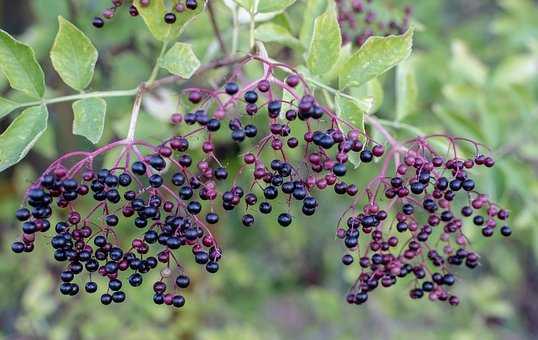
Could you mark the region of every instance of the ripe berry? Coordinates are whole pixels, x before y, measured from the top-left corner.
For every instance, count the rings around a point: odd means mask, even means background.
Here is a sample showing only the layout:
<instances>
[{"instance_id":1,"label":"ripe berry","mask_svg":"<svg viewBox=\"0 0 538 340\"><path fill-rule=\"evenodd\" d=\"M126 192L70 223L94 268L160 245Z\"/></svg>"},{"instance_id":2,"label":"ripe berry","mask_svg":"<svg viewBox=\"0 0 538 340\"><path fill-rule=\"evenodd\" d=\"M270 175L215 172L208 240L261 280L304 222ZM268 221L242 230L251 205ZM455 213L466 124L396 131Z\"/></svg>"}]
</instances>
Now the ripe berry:
<instances>
[{"instance_id":1,"label":"ripe berry","mask_svg":"<svg viewBox=\"0 0 538 340\"><path fill-rule=\"evenodd\" d=\"M281 226L286 227L290 225L292 221L292 218L290 214L286 213L283 213L278 216L278 222Z\"/></svg>"},{"instance_id":2,"label":"ripe berry","mask_svg":"<svg viewBox=\"0 0 538 340\"><path fill-rule=\"evenodd\" d=\"M176 15L174 13L170 12L168 13L166 13L164 17L164 21L168 24L172 24L176 22Z\"/></svg>"}]
</instances>

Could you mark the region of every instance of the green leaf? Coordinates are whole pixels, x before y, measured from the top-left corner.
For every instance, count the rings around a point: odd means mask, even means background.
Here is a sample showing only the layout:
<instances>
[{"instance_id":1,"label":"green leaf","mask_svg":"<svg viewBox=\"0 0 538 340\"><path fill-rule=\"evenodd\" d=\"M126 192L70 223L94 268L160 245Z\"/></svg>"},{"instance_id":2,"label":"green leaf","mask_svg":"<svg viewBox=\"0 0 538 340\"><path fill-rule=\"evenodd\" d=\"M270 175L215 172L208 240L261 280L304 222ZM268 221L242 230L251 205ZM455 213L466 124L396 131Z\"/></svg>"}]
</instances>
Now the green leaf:
<instances>
[{"instance_id":1,"label":"green leaf","mask_svg":"<svg viewBox=\"0 0 538 340\"><path fill-rule=\"evenodd\" d=\"M0 136L0 171L3 171L23 159L33 146L34 144L47 128L48 112L46 106L36 106L28 108L21 113Z\"/></svg>"},{"instance_id":2,"label":"green leaf","mask_svg":"<svg viewBox=\"0 0 538 340\"><path fill-rule=\"evenodd\" d=\"M89 98L76 101L72 105L74 114L73 129L73 134L86 137L88 140L94 144L98 143L102 136L104 128L106 111L106 101L101 98Z\"/></svg>"},{"instance_id":3,"label":"green leaf","mask_svg":"<svg viewBox=\"0 0 538 340\"><path fill-rule=\"evenodd\" d=\"M381 83L378 78L374 78L361 86L360 87L351 89L351 93L353 97L360 98L365 98L371 100L371 105L369 109L363 109L366 113L370 114L374 113L379 110L383 102L384 94L383 88Z\"/></svg>"},{"instance_id":4,"label":"green leaf","mask_svg":"<svg viewBox=\"0 0 538 340\"><path fill-rule=\"evenodd\" d=\"M173 24L167 24L164 20L164 15L170 11L164 0L151 0L150 4L146 6L141 6L140 0L135 0L134 3L143 19L150 31L157 40L164 41L170 41L177 38L181 33L185 25L191 20L202 12L205 6L205 0L199 1L196 10L191 10L187 9L180 13L175 12L176 18L176 22Z\"/></svg>"},{"instance_id":5,"label":"green leaf","mask_svg":"<svg viewBox=\"0 0 538 340\"><path fill-rule=\"evenodd\" d=\"M20 105L19 104L10 100L6 99L0 97L0 118L1 118L8 114L18 107Z\"/></svg>"},{"instance_id":6,"label":"green leaf","mask_svg":"<svg viewBox=\"0 0 538 340\"><path fill-rule=\"evenodd\" d=\"M413 29L411 28L403 35L383 37L371 37L366 42L358 51L354 53L339 73L339 83L341 89L352 86L359 86L376 77L384 73L408 57L411 53L413 36Z\"/></svg>"},{"instance_id":7,"label":"green leaf","mask_svg":"<svg viewBox=\"0 0 538 340\"><path fill-rule=\"evenodd\" d=\"M340 70L350 57L352 52L352 44L345 44L340 50L338 58L334 64L331 70L322 76L323 81L328 84L333 82L337 77Z\"/></svg>"},{"instance_id":8,"label":"green leaf","mask_svg":"<svg viewBox=\"0 0 538 340\"><path fill-rule=\"evenodd\" d=\"M285 27L272 23L265 23L256 28L255 35L256 39L260 41L267 42L276 42L293 48L302 49L303 47L300 41L291 34Z\"/></svg>"},{"instance_id":9,"label":"green leaf","mask_svg":"<svg viewBox=\"0 0 538 340\"><path fill-rule=\"evenodd\" d=\"M88 37L75 26L61 16L58 17L59 27L50 55L53 67L58 73L64 82L73 89L80 91L84 90L89 84L93 77L95 65L98 57L98 52Z\"/></svg>"},{"instance_id":10,"label":"green leaf","mask_svg":"<svg viewBox=\"0 0 538 340\"><path fill-rule=\"evenodd\" d=\"M257 11L257 7L259 2L259 0L234 0L235 3L246 10L250 13L254 13Z\"/></svg>"},{"instance_id":11,"label":"green leaf","mask_svg":"<svg viewBox=\"0 0 538 340\"><path fill-rule=\"evenodd\" d=\"M417 101L418 93L415 70L414 69L413 60L411 58L397 65L396 78L396 120L401 121L415 110Z\"/></svg>"},{"instance_id":12,"label":"green leaf","mask_svg":"<svg viewBox=\"0 0 538 340\"><path fill-rule=\"evenodd\" d=\"M200 61L194 53L190 44L180 43L176 43L173 47L169 49L160 61L160 65L171 73L185 79L191 78L192 76L200 66Z\"/></svg>"},{"instance_id":13,"label":"green leaf","mask_svg":"<svg viewBox=\"0 0 538 340\"><path fill-rule=\"evenodd\" d=\"M340 27L337 20L337 16L335 6L330 6L327 11L316 19L314 25L314 31L308 52L306 58L307 65L312 74L318 75L322 75L330 71L338 58L340 54L341 44L341 36Z\"/></svg>"},{"instance_id":14,"label":"green leaf","mask_svg":"<svg viewBox=\"0 0 538 340\"><path fill-rule=\"evenodd\" d=\"M284 10L290 6L295 3L296 0L271 0L269 1L265 0L260 0L258 5L257 12L259 13L280 12L284 11Z\"/></svg>"},{"instance_id":15,"label":"green leaf","mask_svg":"<svg viewBox=\"0 0 538 340\"><path fill-rule=\"evenodd\" d=\"M342 96L336 96L335 98L336 112L339 117L346 121L351 123L361 131L363 132L365 131L364 124L364 112L361 108L356 101L350 99ZM360 158L358 153L351 153L348 155L351 163L356 167L360 164Z\"/></svg>"},{"instance_id":16,"label":"green leaf","mask_svg":"<svg viewBox=\"0 0 538 340\"><path fill-rule=\"evenodd\" d=\"M0 30L0 69L4 74L8 80L12 88L23 92L32 97L40 98L43 97L45 90L44 73L37 61L35 54L32 48L15 39L5 31Z\"/></svg>"},{"instance_id":17,"label":"green leaf","mask_svg":"<svg viewBox=\"0 0 538 340\"><path fill-rule=\"evenodd\" d=\"M327 7L327 0L307 0L305 11L303 17L303 21L299 37L304 46L308 46L311 40L313 29L314 31L314 23L315 19L325 11Z\"/></svg>"}]
</instances>

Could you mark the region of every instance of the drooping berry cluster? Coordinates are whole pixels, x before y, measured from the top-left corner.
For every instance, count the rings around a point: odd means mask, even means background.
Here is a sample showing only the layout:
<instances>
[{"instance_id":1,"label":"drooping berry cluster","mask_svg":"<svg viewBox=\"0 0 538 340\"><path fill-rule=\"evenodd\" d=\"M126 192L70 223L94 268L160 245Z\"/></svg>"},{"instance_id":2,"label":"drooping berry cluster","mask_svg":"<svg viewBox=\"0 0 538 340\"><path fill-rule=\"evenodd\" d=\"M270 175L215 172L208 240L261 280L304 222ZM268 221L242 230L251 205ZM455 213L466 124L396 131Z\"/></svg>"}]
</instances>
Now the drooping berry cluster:
<instances>
[{"instance_id":1,"label":"drooping berry cluster","mask_svg":"<svg viewBox=\"0 0 538 340\"><path fill-rule=\"evenodd\" d=\"M53 218L58 220L52 240L55 260L68 263L62 278L61 293L75 296L80 289L74 277L86 278L85 289L91 293L97 290L97 277L103 277L108 286L101 296L102 303L121 302L126 298L122 288L124 278L134 287L141 285L145 274L161 265L160 280L153 283L155 303L182 306L185 298L177 291L189 285L189 279L176 255L177 248L190 247L196 263L203 265L209 273L217 272L222 252L208 226L218 224L220 211L240 210L242 223L246 228L254 225L257 214L273 214L277 224L287 228L300 215L309 216L315 214L320 204L317 195L322 191L356 198L347 214L347 226L338 227L337 236L343 239L350 252L341 259L348 266L358 256L362 271L348 297L349 302L362 303L377 285L390 286L399 278L412 273L418 278L410 296L417 298L429 291L431 298L457 304L457 299L444 289L455 281L447 266L465 262L470 268L478 265L478 255L470 249L463 232L463 217L474 215L473 222L484 227L483 234L490 237L498 224L509 216L476 190L468 170L477 165L493 166L493 159L483 156L462 160L457 156L455 143L464 139L447 137L453 149L453 157L444 161L427 141L435 136L415 139L403 146L386 136L391 146L389 150L337 115L318 100L302 76L290 67L256 55L249 55L237 61L229 80L221 88L186 88L181 95L181 106L189 110L171 114L171 122L181 132L158 145L127 139L112 143L93 152L75 152L64 156L52 164L27 193L26 206L17 211L17 217L22 223L22 237L12 245L15 252L31 252L39 235L49 229ZM343 180L350 170L350 157L360 159L364 165L386 155L380 174L363 190ZM230 140L242 149L239 169L230 174L214 152L223 138ZM110 168L94 168L95 160L119 148L122 154ZM121 221L141 234L125 242L117 229ZM261 69L261 78L244 82L244 70L247 65ZM457 193L465 194L470 204L457 213ZM354 211L365 196L367 201L360 214ZM394 158L396 175L386 176ZM500 232L506 236L510 234L510 228L504 225ZM201 140L201 146L193 149L193 139ZM444 247L440 252L434 239L438 238ZM364 254L359 253L360 239L364 241ZM437 272L431 272L426 256ZM378 198L378 192L383 190L386 198ZM471 141L478 153L479 145ZM460 249L451 248L454 241Z\"/></svg>"},{"instance_id":2,"label":"drooping berry cluster","mask_svg":"<svg viewBox=\"0 0 538 340\"><path fill-rule=\"evenodd\" d=\"M390 19L387 15L383 15L376 9L372 0L336 0L338 15L338 20L341 28L343 45L350 42L357 47L362 46L368 38L375 35L380 36L385 36L393 34L403 34L409 27L412 10L410 6L406 6L403 10L398 10L400 15L394 13Z\"/></svg>"},{"instance_id":3,"label":"drooping berry cluster","mask_svg":"<svg viewBox=\"0 0 538 340\"><path fill-rule=\"evenodd\" d=\"M133 0L112 0L111 6L103 11L101 16L95 16L91 24L96 28L102 28L105 24L105 20L109 20L113 18L117 11L124 5L129 4L128 9L130 15L134 17L139 15L138 9ZM175 23L177 19L176 15L178 15L188 10L193 10L197 9L199 5L197 0L174 0L170 11L164 14L163 21L169 24ZM139 0L139 6L146 7L151 4L151 0Z\"/></svg>"},{"instance_id":4,"label":"drooping berry cluster","mask_svg":"<svg viewBox=\"0 0 538 340\"><path fill-rule=\"evenodd\" d=\"M466 233L466 219L470 219L485 237L491 237L498 228L503 236L511 236L511 228L505 224L508 214L476 189L470 170L478 166L493 167L493 158L479 154L479 144L459 138L436 135L425 138L416 138L408 143L409 147L395 146L389 152L381 173L366 187L361 211L348 217L346 225L337 230L338 237L342 239L350 252L341 259L344 264L349 266L354 260L353 252L358 259L361 271L347 298L349 303L363 304L367 299L369 294L379 286L390 287L400 279L409 276L414 278L413 288L408 292L411 298L418 299L427 294L431 301L446 301L453 306L459 304L459 298L448 291L457 279L452 268L463 264L472 269L479 265L479 255L471 249ZM452 157L446 159L439 155L429 143L430 138L446 137L453 151ZM474 158L459 158L456 151L456 142L467 141L474 145L477 153ZM394 176L385 175L392 157L396 157ZM349 210L358 209L359 200L356 200Z\"/></svg>"},{"instance_id":5,"label":"drooping berry cluster","mask_svg":"<svg viewBox=\"0 0 538 340\"><path fill-rule=\"evenodd\" d=\"M153 283L155 303L182 307L186 299L177 291L188 286L189 278L173 252L181 247L191 247L196 264L204 265L208 272L215 273L219 268L218 262L221 257L221 252L207 226L198 216L202 206L196 201L184 202L192 196L192 189L204 185L195 177L191 177L187 169L192 161L188 155L182 153L188 146L186 139L178 139L170 143L156 147L142 142L116 142L91 153L74 152L63 157L51 165L37 183L28 190L26 206L16 211L16 218L22 222L22 240L13 243L12 250L17 253L32 251L39 234L47 232L50 228L52 218L59 219L54 228L54 235L51 239L55 260L66 265L60 276L62 282L60 292L66 295L78 295L79 285L73 281L79 276L85 282L85 291L92 294L98 290L97 277L104 277L108 288L102 289L101 302L106 305L112 302L120 303L126 299L122 288L125 276L130 286L137 287L142 284L144 275L161 265L160 280ZM121 155L112 168L94 169L94 160L117 148L124 148ZM139 230L139 235L125 244L120 238L120 219L124 219L133 228ZM216 213L209 212L205 219L207 224L217 223ZM218 167L215 171L216 178L226 177L226 171ZM81 155L82 159L69 168L65 164ZM147 156L142 155L139 148L147 149L152 153ZM177 280L166 283L174 274ZM135 161L131 163L131 157L136 157ZM168 162L169 170L164 172Z\"/></svg>"}]
</instances>

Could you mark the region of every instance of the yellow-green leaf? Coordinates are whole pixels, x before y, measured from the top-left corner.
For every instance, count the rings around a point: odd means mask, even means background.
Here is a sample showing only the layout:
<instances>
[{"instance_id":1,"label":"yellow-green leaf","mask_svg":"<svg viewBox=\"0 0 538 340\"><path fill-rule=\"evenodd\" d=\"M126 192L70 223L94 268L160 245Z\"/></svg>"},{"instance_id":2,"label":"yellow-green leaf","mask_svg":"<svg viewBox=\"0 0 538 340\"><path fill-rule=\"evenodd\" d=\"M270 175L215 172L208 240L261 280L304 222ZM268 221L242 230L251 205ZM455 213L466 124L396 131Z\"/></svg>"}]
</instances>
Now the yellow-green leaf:
<instances>
[{"instance_id":1,"label":"yellow-green leaf","mask_svg":"<svg viewBox=\"0 0 538 340\"><path fill-rule=\"evenodd\" d=\"M101 98L89 98L75 101L72 106L74 114L73 129L73 134L80 135L85 137L94 144L98 143L102 136L104 128L106 111L106 101Z\"/></svg>"},{"instance_id":2,"label":"yellow-green leaf","mask_svg":"<svg viewBox=\"0 0 538 340\"><path fill-rule=\"evenodd\" d=\"M58 17L59 27L50 55L53 67L58 73L63 81L72 88L81 91L85 89L89 84L93 77L95 65L98 57L98 52L88 37L74 25L67 20L60 16Z\"/></svg>"},{"instance_id":3,"label":"yellow-green leaf","mask_svg":"<svg viewBox=\"0 0 538 340\"><path fill-rule=\"evenodd\" d=\"M306 6L303 17L303 21L299 37L304 46L308 46L311 40L313 29L314 31L314 23L315 19L325 11L327 7L327 0L306 0Z\"/></svg>"},{"instance_id":4,"label":"yellow-green leaf","mask_svg":"<svg viewBox=\"0 0 538 340\"><path fill-rule=\"evenodd\" d=\"M200 61L194 53L190 44L180 43L176 43L173 47L168 50L160 62L160 65L171 73L185 79L191 78L192 76L200 66Z\"/></svg>"},{"instance_id":5,"label":"yellow-green leaf","mask_svg":"<svg viewBox=\"0 0 538 340\"><path fill-rule=\"evenodd\" d=\"M408 57L411 53L413 36L413 29L411 28L405 34L396 36L380 37L377 36L369 38L363 46L358 51L353 54L339 73L339 83L341 89L353 86L359 86L384 73Z\"/></svg>"},{"instance_id":6,"label":"yellow-green leaf","mask_svg":"<svg viewBox=\"0 0 538 340\"><path fill-rule=\"evenodd\" d=\"M47 128L48 112L46 107L43 105L28 108L21 113L0 136L0 171L2 171L23 159L33 146L37 140Z\"/></svg>"},{"instance_id":7,"label":"yellow-green leaf","mask_svg":"<svg viewBox=\"0 0 538 340\"><path fill-rule=\"evenodd\" d=\"M165 0L151 0L150 4L146 6L142 6L139 0L135 0L134 2L140 14L150 31L157 40L164 41L170 41L177 38L181 33L185 25L191 20L202 12L205 6L205 0L198 2L198 6L195 10L185 9L182 13L173 12L176 16L176 22L172 24L167 24L164 20L165 14L170 11L169 6L166 5Z\"/></svg>"},{"instance_id":8,"label":"yellow-green leaf","mask_svg":"<svg viewBox=\"0 0 538 340\"><path fill-rule=\"evenodd\" d=\"M23 92L32 97L39 98L43 97L45 89L44 74L41 67L38 63L34 52L32 48L15 39L5 31L0 30L0 69L8 80L12 88Z\"/></svg>"},{"instance_id":9,"label":"yellow-green leaf","mask_svg":"<svg viewBox=\"0 0 538 340\"><path fill-rule=\"evenodd\" d=\"M330 71L338 58L340 54L341 44L341 36L340 27L337 20L336 8L330 5L326 12L320 16L315 21L313 35L306 58L307 65L312 74L320 76Z\"/></svg>"}]
</instances>

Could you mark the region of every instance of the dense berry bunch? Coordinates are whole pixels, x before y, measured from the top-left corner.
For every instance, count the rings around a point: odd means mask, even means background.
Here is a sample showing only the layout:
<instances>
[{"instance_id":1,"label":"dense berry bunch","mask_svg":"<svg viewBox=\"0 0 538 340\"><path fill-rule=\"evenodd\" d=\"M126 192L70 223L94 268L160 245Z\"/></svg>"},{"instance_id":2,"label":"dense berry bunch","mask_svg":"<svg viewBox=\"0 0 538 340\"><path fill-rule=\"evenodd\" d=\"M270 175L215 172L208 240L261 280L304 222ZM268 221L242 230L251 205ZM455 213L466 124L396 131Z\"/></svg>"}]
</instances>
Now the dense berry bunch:
<instances>
[{"instance_id":1,"label":"dense berry bunch","mask_svg":"<svg viewBox=\"0 0 538 340\"><path fill-rule=\"evenodd\" d=\"M105 24L105 20L109 20L113 18L116 13L121 7L126 6L131 16L135 17L139 15L139 12L137 6L133 0L112 0L111 6L103 11L101 16L95 17L92 22L92 25L97 28L102 28ZM169 24L175 23L177 19L176 15L180 15L185 11L198 9L198 0L175 0L172 4L169 12L164 14L163 21ZM142 7L146 7L151 4L151 0L140 0L138 6Z\"/></svg>"},{"instance_id":2,"label":"dense berry bunch","mask_svg":"<svg viewBox=\"0 0 538 340\"><path fill-rule=\"evenodd\" d=\"M177 113L172 118L175 123L195 126L193 133L204 135L203 152L211 152L216 146L211 142L220 134L243 146L242 165L227 188L222 191L222 209L229 211L241 205L243 211L242 222L246 227L254 224L256 211L262 214L275 213L277 222L284 227L290 226L293 218L293 205L297 205L303 215L309 216L315 213L320 203L314 193L332 188L336 194L354 196L359 190L354 184L345 183L342 179L347 174L349 155L354 153L366 164L383 154L383 145L366 146L361 140L373 143L370 139L349 123L344 121L318 102L300 75L284 65L269 62L256 57L249 57L241 62L236 72L250 62L261 64L264 68L264 74L261 79L242 85L237 82L235 74L222 89L187 89L189 101L197 107L193 111L184 115ZM276 78L277 71L284 71L289 74L283 79ZM345 126L349 132L342 131L341 126ZM205 172L205 162L201 169Z\"/></svg>"},{"instance_id":3,"label":"dense berry bunch","mask_svg":"<svg viewBox=\"0 0 538 340\"><path fill-rule=\"evenodd\" d=\"M392 18L387 15L382 15L373 0L336 0L338 13L338 19L342 33L342 40L344 44L350 42L355 46L359 47L363 45L369 37L376 35L381 36L386 36L392 34L402 34L408 29L412 12L411 7L407 6L402 10L396 10L401 14L392 14Z\"/></svg>"},{"instance_id":4,"label":"dense berry bunch","mask_svg":"<svg viewBox=\"0 0 538 340\"><path fill-rule=\"evenodd\" d=\"M17 211L16 216L22 223L22 238L11 247L16 253L31 252L38 237L50 229L52 219L56 220L51 242L56 260L67 264L61 275L60 291L67 295L77 295L79 288L74 276L85 279L85 290L90 293L98 291L97 277L104 277L107 288L102 290L101 301L105 304L124 301L123 280L135 287L142 285L144 273L160 268L160 280L153 283L155 303L182 307L185 298L176 291L189 285L189 279L176 255L178 248L191 247L194 260L212 274L218 270L222 252L208 226L219 224L221 211L240 210L242 225L252 227L259 214L274 216L276 224L287 228L298 215L306 217L315 214L321 203L316 197L320 191L356 198L343 217L347 217L347 225L338 227L337 236L343 239L349 251L341 260L349 266L357 256L362 270L348 297L349 302L362 303L378 285L391 286L401 277L413 275L417 278L410 297L419 298L427 291L431 299L457 304L458 299L445 289L456 281L448 266L465 263L471 269L478 264L478 255L471 250L463 231L464 218L469 217L488 238L509 215L476 190L469 170L478 165L493 166L493 159L480 155L470 160L458 157L456 143L464 140L447 136L453 156L446 160L437 154L428 142L433 136L415 139L403 145L395 141L381 126L377 126L391 144L389 150L337 115L318 100L302 76L290 67L256 55L249 55L237 61L228 80L219 88L186 88L181 96L181 106L189 110L171 114L171 123L179 129L176 135L156 145L130 138L113 143L91 152L73 152L55 161L28 191L25 206ZM350 159L360 159L363 166L385 156L379 175L362 190L343 179L351 170ZM231 174L217 157L218 141L236 143L241 151L239 168ZM119 149L120 155L109 168L95 167L97 159ZM253 81L244 81L244 68L259 68L261 76ZM125 242L122 231L116 226L127 224L139 234ZM459 194L470 203L460 207L456 198ZM502 226L499 231L507 237L510 233L510 227ZM393 161L396 174L387 175ZM359 214L356 210L362 200L366 201ZM470 141L478 153L480 145Z\"/></svg>"},{"instance_id":5,"label":"dense berry bunch","mask_svg":"<svg viewBox=\"0 0 538 340\"><path fill-rule=\"evenodd\" d=\"M176 291L189 285L189 279L173 252L182 247L191 247L195 263L205 266L207 272L214 273L219 269L218 261L221 257L221 252L206 224L200 219L201 205L196 200L185 203L192 195L192 188L200 188L203 184L195 177L189 175L190 157L182 153L188 146L186 139L177 139L165 145L154 146L141 142L116 142L91 153L76 152L66 155L51 165L37 183L28 190L26 206L16 211L16 218L22 222L22 239L12 244L12 250L17 253L32 251L38 235L49 231L52 218L58 219L51 240L55 260L66 264L60 275L62 282L60 292L66 295L78 295L79 285L74 282L77 276L84 282L84 288L89 294L98 291L97 276L105 277L106 287L102 287L101 303L124 302L125 294L122 289L125 280L133 287L141 286L145 273L160 268L160 280L153 283L155 303L182 306L186 300ZM118 148L122 148L121 156L110 169L94 169L95 159ZM138 236L127 242L120 237L126 232L117 229L121 219L125 219ZM209 212L205 218L208 224L214 224L216 214ZM65 164L79 157L83 158L70 167ZM150 150L149 156L143 156L139 148ZM219 168L214 171L223 177L224 170Z\"/></svg>"},{"instance_id":6,"label":"dense berry bunch","mask_svg":"<svg viewBox=\"0 0 538 340\"><path fill-rule=\"evenodd\" d=\"M479 153L479 145L471 141L458 138L437 135L413 140L405 146L396 145L389 152L381 173L366 188L362 207L357 199L349 210L362 209L348 217L346 225L337 230L338 237L342 238L350 253L341 258L344 265L350 265L354 260L353 253L357 257L361 271L347 299L351 303L361 304L367 300L368 294L379 286L390 287L403 278L410 276L414 282L409 294L412 299L422 298L426 293L431 301L446 301L453 306L459 303L458 297L450 293L449 288L457 281L452 268L462 265L472 269L479 265L479 255L472 250L466 235L466 219L480 229L483 236L492 237L496 229L504 236L511 235L511 229L505 224L508 214L476 189L470 170L478 166L493 167L494 160ZM429 143L429 138L447 138L453 153L447 160L439 155ZM461 158L457 155L456 143L466 141L475 146L477 155L472 158ZM386 177L388 165L395 156L395 173Z\"/></svg>"}]
</instances>

